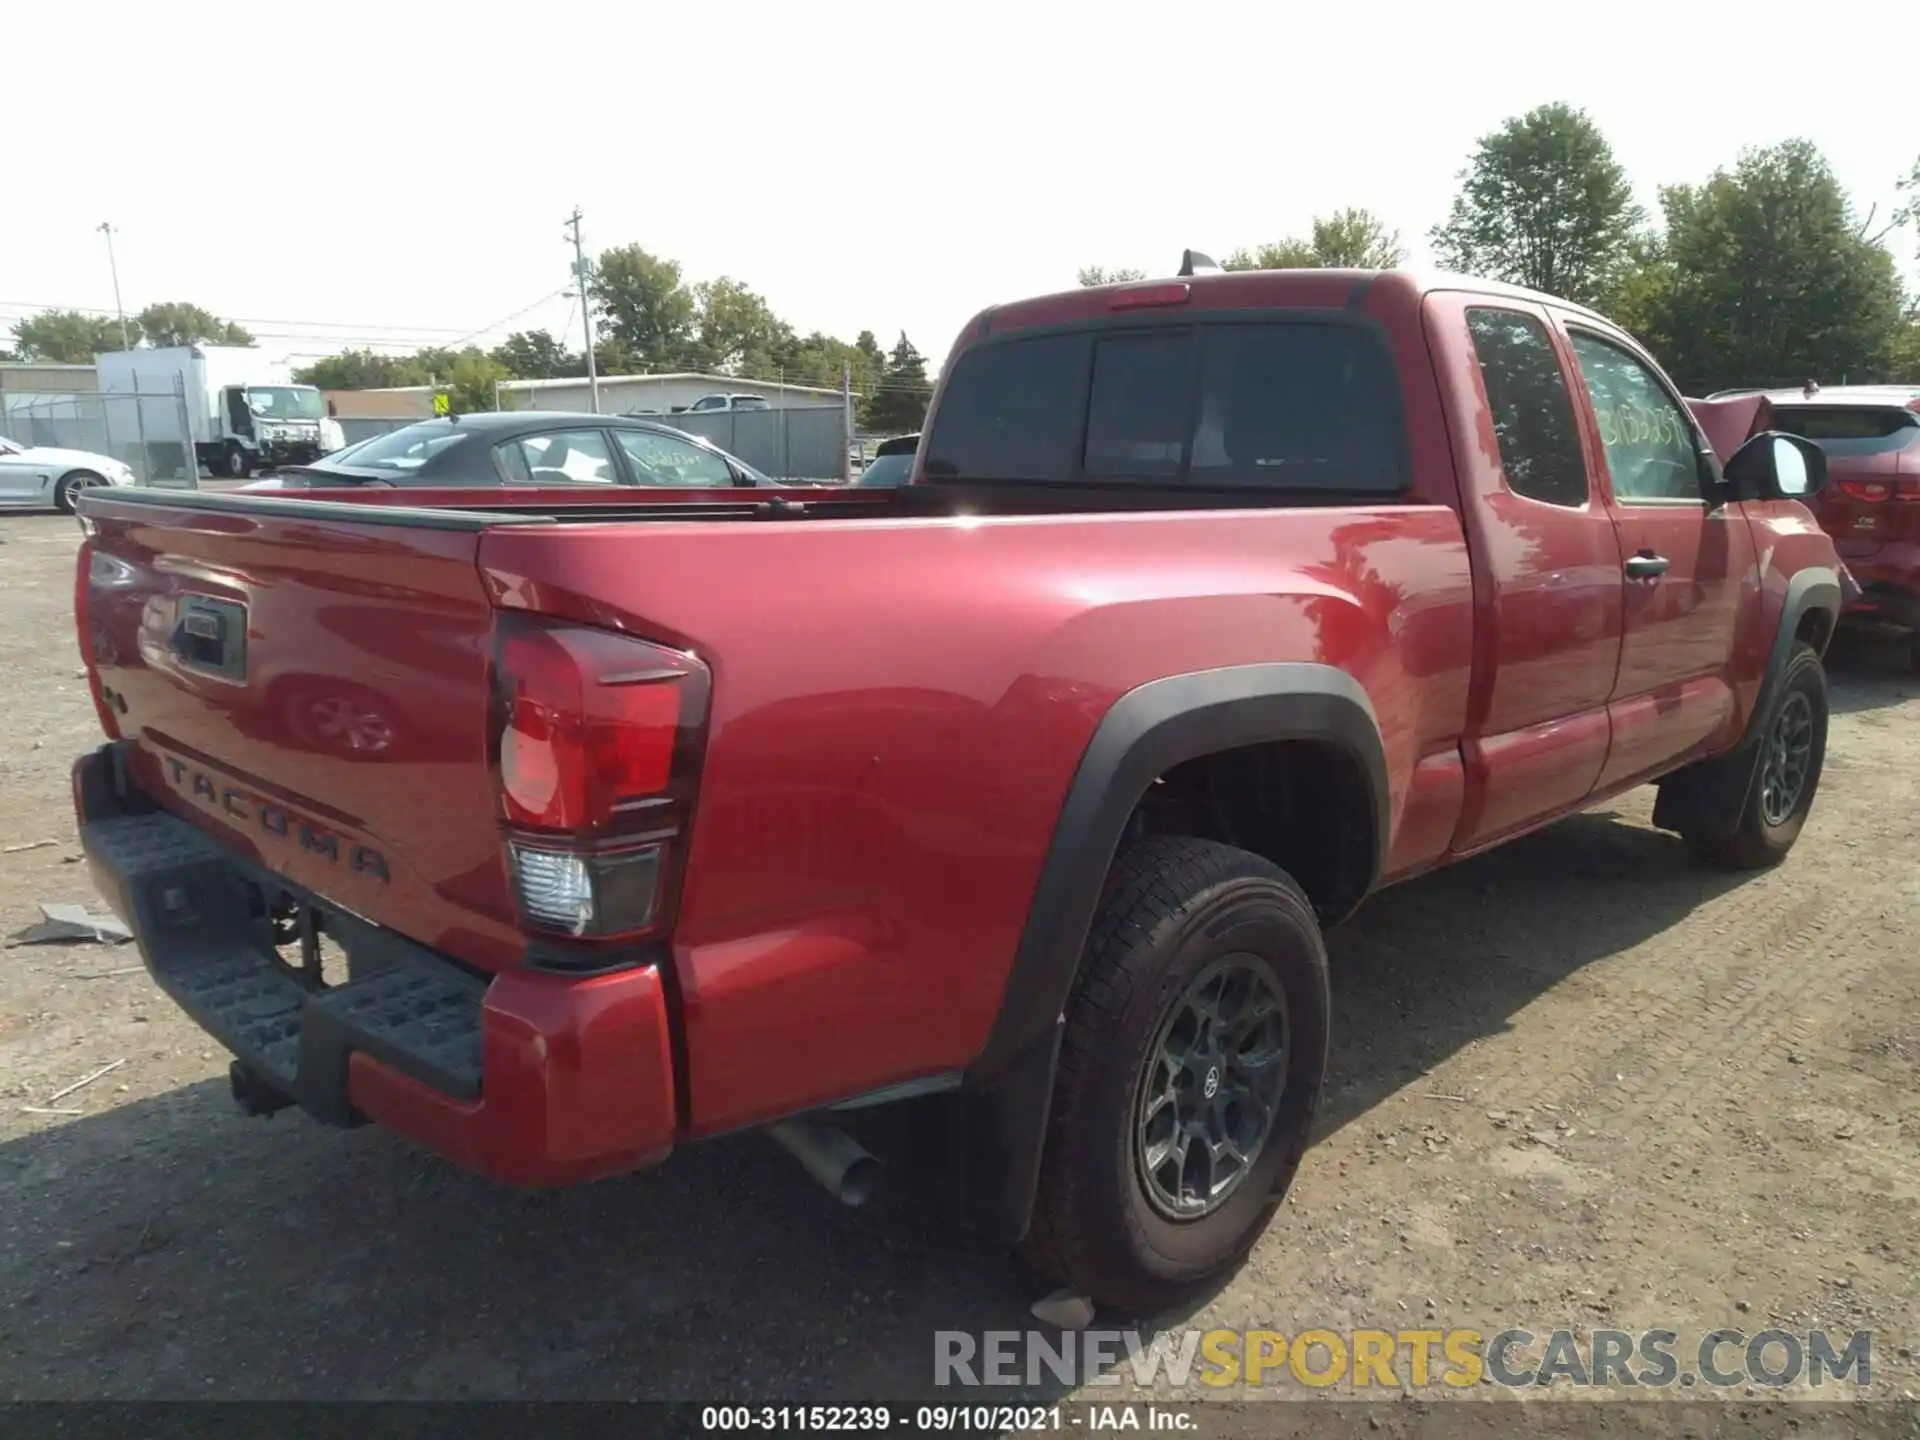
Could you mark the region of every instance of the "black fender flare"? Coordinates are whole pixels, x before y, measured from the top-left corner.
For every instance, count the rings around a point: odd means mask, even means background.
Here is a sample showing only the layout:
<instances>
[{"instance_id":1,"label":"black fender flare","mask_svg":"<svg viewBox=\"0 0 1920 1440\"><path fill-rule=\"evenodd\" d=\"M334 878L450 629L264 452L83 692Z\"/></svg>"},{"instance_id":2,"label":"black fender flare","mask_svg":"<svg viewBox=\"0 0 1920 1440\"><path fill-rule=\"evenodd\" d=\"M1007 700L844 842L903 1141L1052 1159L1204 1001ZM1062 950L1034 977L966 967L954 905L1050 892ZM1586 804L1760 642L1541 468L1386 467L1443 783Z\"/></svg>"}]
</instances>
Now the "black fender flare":
<instances>
[{"instance_id":1,"label":"black fender flare","mask_svg":"<svg viewBox=\"0 0 1920 1440\"><path fill-rule=\"evenodd\" d=\"M1801 623L1811 611L1825 612L1829 618L1826 634L1829 639L1843 609L1843 593L1839 571L1834 567L1808 566L1800 569L1789 579L1780 620L1771 645L1767 667L1742 744L1748 744L1757 734L1755 726L1770 707L1791 659Z\"/></svg>"},{"instance_id":2,"label":"black fender flare","mask_svg":"<svg viewBox=\"0 0 1920 1440\"><path fill-rule=\"evenodd\" d=\"M1343 670L1315 662L1284 662L1230 667L1160 678L1121 695L1103 718L1084 752L1062 808L990 1035L956 1095L960 1197L968 1223L1010 1244L1025 1236L1036 1190L1065 1007L1108 872L1134 809L1155 779L1186 760L1251 745L1292 739L1331 743L1352 755L1367 783L1373 816L1368 890L1378 883L1390 834L1390 797L1383 743L1374 709L1363 687Z\"/></svg>"}]
</instances>

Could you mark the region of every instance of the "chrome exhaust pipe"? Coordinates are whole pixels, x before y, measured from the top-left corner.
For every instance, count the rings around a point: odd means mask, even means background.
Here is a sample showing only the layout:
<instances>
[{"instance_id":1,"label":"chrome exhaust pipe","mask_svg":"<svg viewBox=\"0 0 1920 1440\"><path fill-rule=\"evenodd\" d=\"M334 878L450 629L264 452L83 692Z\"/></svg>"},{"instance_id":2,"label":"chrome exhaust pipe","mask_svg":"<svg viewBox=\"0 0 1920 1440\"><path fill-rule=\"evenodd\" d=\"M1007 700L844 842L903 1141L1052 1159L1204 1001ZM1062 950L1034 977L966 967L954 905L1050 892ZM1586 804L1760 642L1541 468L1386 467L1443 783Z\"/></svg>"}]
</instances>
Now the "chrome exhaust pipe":
<instances>
[{"instance_id":1,"label":"chrome exhaust pipe","mask_svg":"<svg viewBox=\"0 0 1920 1440\"><path fill-rule=\"evenodd\" d=\"M816 1122L796 1119L775 1124L767 1128L768 1137L798 1160L804 1169L843 1204L857 1209L870 1199L878 1183L879 1161L843 1130Z\"/></svg>"}]
</instances>

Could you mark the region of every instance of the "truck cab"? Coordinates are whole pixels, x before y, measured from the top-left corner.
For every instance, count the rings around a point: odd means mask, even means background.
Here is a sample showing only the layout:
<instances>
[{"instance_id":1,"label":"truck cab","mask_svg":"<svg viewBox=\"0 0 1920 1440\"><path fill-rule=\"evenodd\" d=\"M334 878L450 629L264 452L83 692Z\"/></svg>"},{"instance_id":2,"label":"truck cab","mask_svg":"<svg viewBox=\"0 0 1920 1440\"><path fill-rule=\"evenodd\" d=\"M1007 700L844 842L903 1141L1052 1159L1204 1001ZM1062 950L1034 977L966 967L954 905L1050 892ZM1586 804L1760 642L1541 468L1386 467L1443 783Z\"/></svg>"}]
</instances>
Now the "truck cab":
<instances>
[{"instance_id":1,"label":"truck cab","mask_svg":"<svg viewBox=\"0 0 1920 1440\"><path fill-rule=\"evenodd\" d=\"M240 384L226 385L219 391L218 412L224 422L221 440L200 446L202 462L218 473L241 479L256 469L312 462L326 452L321 433L326 411L319 390L308 384Z\"/></svg>"}]
</instances>

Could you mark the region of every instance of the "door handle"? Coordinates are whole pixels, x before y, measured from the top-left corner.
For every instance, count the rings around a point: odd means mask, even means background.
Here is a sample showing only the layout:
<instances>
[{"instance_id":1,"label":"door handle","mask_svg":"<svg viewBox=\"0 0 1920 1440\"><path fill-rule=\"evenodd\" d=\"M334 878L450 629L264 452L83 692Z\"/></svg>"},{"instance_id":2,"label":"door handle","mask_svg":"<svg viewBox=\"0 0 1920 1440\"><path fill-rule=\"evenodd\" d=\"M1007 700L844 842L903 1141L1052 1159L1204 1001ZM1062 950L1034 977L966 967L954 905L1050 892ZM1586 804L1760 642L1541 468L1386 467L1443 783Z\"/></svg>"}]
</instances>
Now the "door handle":
<instances>
[{"instance_id":1,"label":"door handle","mask_svg":"<svg viewBox=\"0 0 1920 1440\"><path fill-rule=\"evenodd\" d=\"M1652 580L1665 573L1670 566L1667 559L1650 551L1643 551L1626 560L1624 567L1626 578L1636 580Z\"/></svg>"}]
</instances>

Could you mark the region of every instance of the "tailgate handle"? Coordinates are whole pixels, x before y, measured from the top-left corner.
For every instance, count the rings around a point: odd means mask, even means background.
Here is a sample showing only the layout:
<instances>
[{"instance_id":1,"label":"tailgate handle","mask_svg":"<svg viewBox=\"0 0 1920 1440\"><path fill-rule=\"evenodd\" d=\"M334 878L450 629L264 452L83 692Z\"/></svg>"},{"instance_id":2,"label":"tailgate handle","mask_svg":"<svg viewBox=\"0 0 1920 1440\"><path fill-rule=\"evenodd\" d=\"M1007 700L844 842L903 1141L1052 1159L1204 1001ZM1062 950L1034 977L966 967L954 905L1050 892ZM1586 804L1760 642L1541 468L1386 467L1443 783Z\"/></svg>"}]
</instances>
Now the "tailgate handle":
<instances>
[{"instance_id":1,"label":"tailgate handle","mask_svg":"<svg viewBox=\"0 0 1920 1440\"><path fill-rule=\"evenodd\" d=\"M246 679L245 608L239 603L198 596L183 596L168 647L183 667L230 680Z\"/></svg>"}]
</instances>

